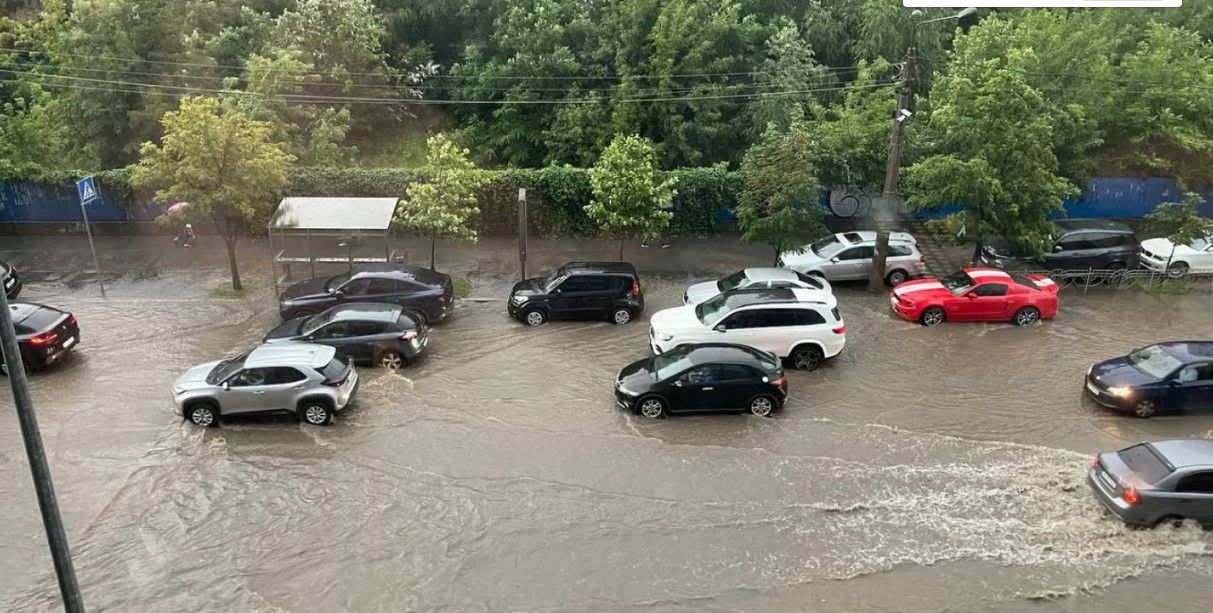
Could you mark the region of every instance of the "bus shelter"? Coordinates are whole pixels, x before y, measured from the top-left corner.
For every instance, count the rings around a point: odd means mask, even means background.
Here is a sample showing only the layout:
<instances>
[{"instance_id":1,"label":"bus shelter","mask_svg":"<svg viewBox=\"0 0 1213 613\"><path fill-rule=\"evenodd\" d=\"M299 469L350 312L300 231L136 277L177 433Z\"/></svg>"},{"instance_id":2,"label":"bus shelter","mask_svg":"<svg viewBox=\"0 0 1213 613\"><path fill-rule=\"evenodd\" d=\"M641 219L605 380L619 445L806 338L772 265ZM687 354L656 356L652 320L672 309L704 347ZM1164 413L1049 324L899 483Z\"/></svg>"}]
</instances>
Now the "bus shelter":
<instances>
[{"instance_id":1,"label":"bus shelter","mask_svg":"<svg viewBox=\"0 0 1213 613\"><path fill-rule=\"evenodd\" d=\"M268 225L269 242L275 290L306 275L315 279L318 270L326 271L338 266L352 268L355 263L386 262L396 261L397 252L394 239L389 230L398 200L394 198L320 197L287 197L281 201Z\"/></svg>"}]
</instances>

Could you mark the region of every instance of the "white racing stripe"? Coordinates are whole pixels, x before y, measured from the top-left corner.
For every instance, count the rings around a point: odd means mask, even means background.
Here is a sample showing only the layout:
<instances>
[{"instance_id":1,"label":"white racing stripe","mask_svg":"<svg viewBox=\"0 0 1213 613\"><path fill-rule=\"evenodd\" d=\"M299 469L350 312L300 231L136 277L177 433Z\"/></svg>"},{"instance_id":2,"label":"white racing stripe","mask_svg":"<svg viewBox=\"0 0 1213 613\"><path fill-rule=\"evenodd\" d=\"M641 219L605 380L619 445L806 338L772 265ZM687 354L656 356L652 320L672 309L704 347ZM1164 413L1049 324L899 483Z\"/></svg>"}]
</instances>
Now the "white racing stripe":
<instances>
[{"instance_id":1,"label":"white racing stripe","mask_svg":"<svg viewBox=\"0 0 1213 613\"><path fill-rule=\"evenodd\" d=\"M928 283L915 284L911 286L907 287L903 284L896 289L895 294L902 295L919 291L946 289L941 283L935 282L926 282Z\"/></svg>"},{"instance_id":2,"label":"white racing stripe","mask_svg":"<svg viewBox=\"0 0 1213 613\"><path fill-rule=\"evenodd\" d=\"M1003 271L993 270L978 270L976 271L968 271L967 274L974 279L985 278L1004 278L1002 279L1010 278L1009 274Z\"/></svg>"}]
</instances>

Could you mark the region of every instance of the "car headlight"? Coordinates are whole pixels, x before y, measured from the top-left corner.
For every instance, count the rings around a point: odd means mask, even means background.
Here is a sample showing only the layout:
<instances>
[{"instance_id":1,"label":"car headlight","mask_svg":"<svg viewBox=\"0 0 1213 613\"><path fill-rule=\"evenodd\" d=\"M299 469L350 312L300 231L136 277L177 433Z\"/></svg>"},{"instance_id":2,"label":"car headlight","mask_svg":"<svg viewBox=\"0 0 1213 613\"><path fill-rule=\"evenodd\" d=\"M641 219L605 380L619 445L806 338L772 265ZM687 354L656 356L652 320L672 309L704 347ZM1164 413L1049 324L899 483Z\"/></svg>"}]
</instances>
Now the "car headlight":
<instances>
[{"instance_id":1,"label":"car headlight","mask_svg":"<svg viewBox=\"0 0 1213 613\"><path fill-rule=\"evenodd\" d=\"M1124 398L1130 397L1133 393L1133 389L1128 387L1118 386L1108 387L1107 392L1112 395L1117 397Z\"/></svg>"},{"instance_id":2,"label":"car headlight","mask_svg":"<svg viewBox=\"0 0 1213 613\"><path fill-rule=\"evenodd\" d=\"M628 389L621 386L618 386L617 390L628 396L633 397L639 396L639 392L633 391Z\"/></svg>"},{"instance_id":3,"label":"car headlight","mask_svg":"<svg viewBox=\"0 0 1213 613\"><path fill-rule=\"evenodd\" d=\"M526 302L529 298L528 296L520 295L516 295L512 297L512 301L516 304L521 304Z\"/></svg>"},{"instance_id":4,"label":"car headlight","mask_svg":"<svg viewBox=\"0 0 1213 613\"><path fill-rule=\"evenodd\" d=\"M663 333L658 335L659 340L663 341L669 341L673 339L673 335L668 333Z\"/></svg>"},{"instance_id":5,"label":"car headlight","mask_svg":"<svg viewBox=\"0 0 1213 613\"><path fill-rule=\"evenodd\" d=\"M180 387L174 386L172 389L172 391L175 396L183 394L186 390L185 389Z\"/></svg>"}]
</instances>

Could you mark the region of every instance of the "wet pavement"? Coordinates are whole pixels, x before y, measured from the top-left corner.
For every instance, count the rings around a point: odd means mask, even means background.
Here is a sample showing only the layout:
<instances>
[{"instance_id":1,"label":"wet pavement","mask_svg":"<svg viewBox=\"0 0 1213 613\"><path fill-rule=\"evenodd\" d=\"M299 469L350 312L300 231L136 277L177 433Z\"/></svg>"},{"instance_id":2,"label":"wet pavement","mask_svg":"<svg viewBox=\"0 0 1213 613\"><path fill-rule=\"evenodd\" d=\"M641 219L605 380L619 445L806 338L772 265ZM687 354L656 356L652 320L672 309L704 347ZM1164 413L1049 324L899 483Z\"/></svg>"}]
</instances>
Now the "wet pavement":
<instances>
[{"instance_id":1,"label":"wet pavement","mask_svg":"<svg viewBox=\"0 0 1213 613\"><path fill-rule=\"evenodd\" d=\"M507 319L503 302L462 302L452 320L437 327L425 358L399 375L366 369L357 401L331 428L304 427L290 421L241 422L210 430L194 428L173 414L168 388L184 367L251 346L277 319L262 253L246 248L247 276L262 284L250 299L220 300L205 297L227 274L215 253L149 252L140 241L101 242L111 297L100 299L85 260L59 240L0 239L0 256L27 265L27 298L69 309L81 318L82 347L62 367L32 377L33 391L87 606L96 611L556 611L951 610L1188 611L1208 602L1213 536L1194 527L1128 530L1104 514L1082 481L1092 453L1143 439L1213 434L1213 414L1136 420L1109 413L1082 399L1080 379L1090 363L1156 340L1209 336L1213 323L1208 294L1176 296L1064 290L1061 317L1027 329L974 323L924 329L892 317L886 299L846 285L836 289L849 334L847 351L817 373L790 373L791 401L777 417L709 416L647 421L616 410L610 388L619 367L646 354L647 324L555 323L531 330ZM0 490L6 513L0 532L0 609L55 610L58 596L10 400L0 394ZM766 262L763 251L722 240L717 249L640 253L648 313L676 304L683 287L698 276ZM461 252L451 265L473 276L473 296L500 297L510 282L508 250L495 258ZM569 247L554 245L547 255L532 245L533 262L568 257Z\"/></svg>"}]
</instances>

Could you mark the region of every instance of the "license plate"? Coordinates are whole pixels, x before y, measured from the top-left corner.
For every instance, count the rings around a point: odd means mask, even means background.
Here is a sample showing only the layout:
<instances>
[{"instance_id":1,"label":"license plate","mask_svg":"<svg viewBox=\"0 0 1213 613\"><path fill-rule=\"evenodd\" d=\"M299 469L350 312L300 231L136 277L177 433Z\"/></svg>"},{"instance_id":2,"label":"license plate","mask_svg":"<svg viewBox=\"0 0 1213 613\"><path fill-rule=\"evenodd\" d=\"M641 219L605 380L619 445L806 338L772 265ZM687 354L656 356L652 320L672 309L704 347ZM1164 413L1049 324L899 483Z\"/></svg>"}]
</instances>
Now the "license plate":
<instances>
[{"instance_id":1,"label":"license plate","mask_svg":"<svg viewBox=\"0 0 1213 613\"><path fill-rule=\"evenodd\" d=\"M1116 491L1117 485L1111 477L1105 472L1100 472L1099 476L1101 481L1112 491Z\"/></svg>"},{"instance_id":2,"label":"license plate","mask_svg":"<svg viewBox=\"0 0 1213 613\"><path fill-rule=\"evenodd\" d=\"M67 349L73 346L78 340L74 337L69 337L62 345L62 349Z\"/></svg>"}]
</instances>

